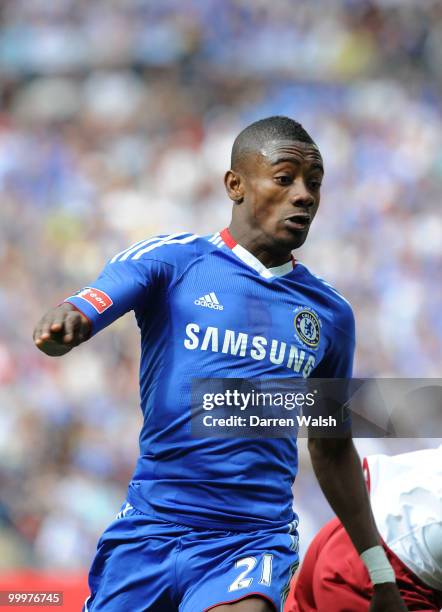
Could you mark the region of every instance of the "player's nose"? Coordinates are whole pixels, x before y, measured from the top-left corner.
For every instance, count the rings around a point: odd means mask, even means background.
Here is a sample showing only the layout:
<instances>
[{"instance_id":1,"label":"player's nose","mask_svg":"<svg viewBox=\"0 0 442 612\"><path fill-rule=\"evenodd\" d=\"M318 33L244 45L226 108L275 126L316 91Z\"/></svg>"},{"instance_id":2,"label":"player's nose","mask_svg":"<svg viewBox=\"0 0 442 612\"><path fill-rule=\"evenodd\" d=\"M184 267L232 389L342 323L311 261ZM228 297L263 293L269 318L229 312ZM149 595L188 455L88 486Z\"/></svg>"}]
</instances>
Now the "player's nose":
<instances>
[{"instance_id":1,"label":"player's nose","mask_svg":"<svg viewBox=\"0 0 442 612\"><path fill-rule=\"evenodd\" d=\"M294 206L309 207L313 206L315 201L313 196L307 188L304 181L300 179L293 184L292 191L290 195L291 202Z\"/></svg>"}]
</instances>

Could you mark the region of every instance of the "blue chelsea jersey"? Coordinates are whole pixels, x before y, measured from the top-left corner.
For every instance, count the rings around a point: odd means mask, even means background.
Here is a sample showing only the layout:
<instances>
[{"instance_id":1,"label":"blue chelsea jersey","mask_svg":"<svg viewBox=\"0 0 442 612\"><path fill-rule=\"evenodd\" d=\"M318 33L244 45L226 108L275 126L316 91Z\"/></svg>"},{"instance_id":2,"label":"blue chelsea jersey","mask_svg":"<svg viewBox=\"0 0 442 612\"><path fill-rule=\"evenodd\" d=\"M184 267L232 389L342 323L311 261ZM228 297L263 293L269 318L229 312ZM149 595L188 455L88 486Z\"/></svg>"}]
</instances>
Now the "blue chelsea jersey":
<instances>
[{"instance_id":1,"label":"blue chelsea jersey","mask_svg":"<svg viewBox=\"0 0 442 612\"><path fill-rule=\"evenodd\" d=\"M190 428L191 383L193 378L228 378L351 377L355 339L353 314L350 305L329 285L312 274L301 263L293 261L276 268L267 268L254 256L234 241L227 229L208 238L186 233L155 237L138 243L114 256L95 282L66 299L89 318L93 335L130 310L134 311L141 335L140 393L144 421L140 436L140 456L129 488L128 501L139 510L173 522L193 526L244 531L291 523L294 519L291 488L297 472L296 439L192 438Z\"/></svg>"}]
</instances>

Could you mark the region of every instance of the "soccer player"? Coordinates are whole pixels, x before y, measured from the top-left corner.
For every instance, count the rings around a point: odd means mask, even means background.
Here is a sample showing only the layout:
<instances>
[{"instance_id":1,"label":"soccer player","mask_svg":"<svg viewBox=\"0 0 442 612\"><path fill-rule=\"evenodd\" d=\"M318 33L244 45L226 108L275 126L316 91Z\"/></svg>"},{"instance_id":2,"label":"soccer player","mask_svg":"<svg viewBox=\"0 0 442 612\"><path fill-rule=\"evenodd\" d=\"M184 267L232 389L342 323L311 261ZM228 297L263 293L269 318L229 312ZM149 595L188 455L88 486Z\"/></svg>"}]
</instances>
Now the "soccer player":
<instances>
[{"instance_id":1,"label":"soccer player","mask_svg":"<svg viewBox=\"0 0 442 612\"><path fill-rule=\"evenodd\" d=\"M297 565L297 517L292 508L292 486L297 470L296 439L195 438L190 429L191 383L194 378L228 378L351 377L354 346L354 318L349 304L334 290L293 258L292 251L303 244L319 206L323 164L319 149L301 125L289 118L276 116L257 121L243 130L233 143L231 168L225 175L226 192L234 204L229 228L204 238L187 232L145 239L113 256L97 279L44 316L33 331L36 346L50 356L63 355L133 309L141 334L140 394L144 421L140 437L140 454L123 509L101 537L89 576L90 594L83 611L99 611L264 612L283 609L289 579ZM359 553L369 550L386 570L374 590L372 610L386 612L405 610L377 535L359 461L350 433L342 439L310 439L309 447L315 471L325 495L344 524Z\"/></svg>"},{"instance_id":2,"label":"soccer player","mask_svg":"<svg viewBox=\"0 0 442 612\"><path fill-rule=\"evenodd\" d=\"M375 455L364 459L364 470L376 522L385 550L394 570L402 598L410 610L439 612L442 607L442 446L434 449L427 449L395 456ZM344 609L356 612L367 612L372 591L370 578L341 523L337 518L324 525L309 547L292 591L286 603L285 612L339 612Z\"/></svg>"}]
</instances>

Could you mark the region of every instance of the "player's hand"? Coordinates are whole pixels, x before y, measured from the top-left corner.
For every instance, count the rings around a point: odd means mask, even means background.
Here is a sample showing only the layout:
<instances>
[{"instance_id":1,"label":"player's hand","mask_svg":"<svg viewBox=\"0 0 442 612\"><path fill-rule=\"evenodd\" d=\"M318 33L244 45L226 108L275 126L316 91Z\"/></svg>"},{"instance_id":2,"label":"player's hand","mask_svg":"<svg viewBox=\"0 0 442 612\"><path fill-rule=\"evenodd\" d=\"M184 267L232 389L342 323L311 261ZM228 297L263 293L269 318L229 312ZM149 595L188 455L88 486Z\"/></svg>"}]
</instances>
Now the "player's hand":
<instances>
[{"instance_id":1,"label":"player's hand","mask_svg":"<svg viewBox=\"0 0 442 612\"><path fill-rule=\"evenodd\" d=\"M46 354L50 356L62 356L81 343L88 339L91 330L89 320L69 303L65 303L52 309L45 314L35 327L33 335L34 342L37 347Z\"/></svg>"},{"instance_id":2,"label":"player's hand","mask_svg":"<svg viewBox=\"0 0 442 612\"><path fill-rule=\"evenodd\" d=\"M396 583L382 583L374 586L374 591L369 610L369 612L404 612L408 610L401 597L398 589Z\"/></svg>"}]
</instances>

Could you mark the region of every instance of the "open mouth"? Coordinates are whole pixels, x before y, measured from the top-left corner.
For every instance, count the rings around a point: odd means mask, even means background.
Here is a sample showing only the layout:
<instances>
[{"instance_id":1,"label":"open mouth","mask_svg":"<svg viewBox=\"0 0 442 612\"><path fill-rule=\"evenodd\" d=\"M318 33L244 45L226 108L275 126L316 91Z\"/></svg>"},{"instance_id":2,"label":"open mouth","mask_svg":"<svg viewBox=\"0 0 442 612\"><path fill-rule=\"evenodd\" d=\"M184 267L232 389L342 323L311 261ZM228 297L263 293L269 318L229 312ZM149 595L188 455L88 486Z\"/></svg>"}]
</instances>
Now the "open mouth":
<instances>
[{"instance_id":1,"label":"open mouth","mask_svg":"<svg viewBox=\"0 0 442 612\"><path fill-rule=\"evenodd\" d=\"M307 228L311 222L311 218L309 214L305 213L298 213L285 218L285 224L291 229L298 230L302 230Z\"/></svg>"}]
</instances>

